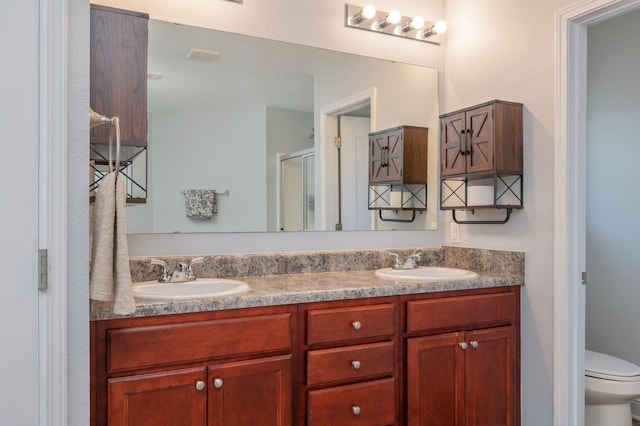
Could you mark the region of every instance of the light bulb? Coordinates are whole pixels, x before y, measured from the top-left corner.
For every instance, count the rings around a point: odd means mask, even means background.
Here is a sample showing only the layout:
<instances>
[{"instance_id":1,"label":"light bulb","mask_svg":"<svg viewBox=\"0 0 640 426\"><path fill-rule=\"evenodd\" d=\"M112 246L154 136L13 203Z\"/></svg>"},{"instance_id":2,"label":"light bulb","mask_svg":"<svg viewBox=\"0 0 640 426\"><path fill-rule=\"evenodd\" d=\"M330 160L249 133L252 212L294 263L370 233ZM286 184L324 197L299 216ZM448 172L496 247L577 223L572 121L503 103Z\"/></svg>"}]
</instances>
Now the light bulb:
<instances>
[{"instance_id":1,"label":"light bulb","mask_svg":"<svg viewBox=\"0 0 640 426\"><path fill-rule=\"evenodd\" d=\"M369 19L373 18L376 14L376 8L372 5L366 5L363 9L361 13L362 13L362 15L365 19Z\"/></svg>"},{"instance_id":2,"label":"light bulb","mask_svg":"<svg viewBox=\"0 0 640 426\"><path fill-rule=\"evenodd\" d=\"M438 21L434 26L434 32L438 34L441 34L445 32L447 28L447 25L445 21Z\"/></svg>"},{"instance_id":3,"label":"light bulb","mask_svg":"<svg viewBox=\"0 0 640 426\"><path fill-rule=\"evenodd\" d=\"M443 21L439 21L432 25L423 32L422 35L425 39L435 34L441 34L445 32L447 28L447 23Z\"/></svg>"},{"instance_id":4,"label":"light bulb","mask_svg":"<svg viewBox=\"0 0 640 426\"><path fill-rule=\"evenodd\" d=\"M393 11L392 11L388 14L387 19L390 24L398 24L402 17L399 11L395 10Z\"/></svg>"},{"instance_id":5,"label":"light bulb","mask_svg":"<svg viewBox=\"0 0 640 426\"><path fill-rule=\"evenodd\" d=\"M423 17L419 16L417 16L413 18L410 23L411 28L414 29L418 30L422 28L423 27L425 22Z\"/></svg>"},{"instance_id":6,"label":"light bulb","mask_svg":"<svg viewBox=\"0 0 640 426\"><path fill-rule=\"evenodd\" d=\"M376 10L374 6L372 5L366 5L359 13L353 16L352 21L353 24L359 24L364 21L373 18L376 14Z\"/></svg>"},{"instance_id":7,"label":"light bulb","mask_svg":"<svg viewBox=\"0 0 640 426\"><path fill-rule=\"evenodd\" d=\"M424 25L424 20L425 19L420 16L416 16L401 27L401 33L405 33L411 30L420 30Z\"/></svg>"}]
</instances>

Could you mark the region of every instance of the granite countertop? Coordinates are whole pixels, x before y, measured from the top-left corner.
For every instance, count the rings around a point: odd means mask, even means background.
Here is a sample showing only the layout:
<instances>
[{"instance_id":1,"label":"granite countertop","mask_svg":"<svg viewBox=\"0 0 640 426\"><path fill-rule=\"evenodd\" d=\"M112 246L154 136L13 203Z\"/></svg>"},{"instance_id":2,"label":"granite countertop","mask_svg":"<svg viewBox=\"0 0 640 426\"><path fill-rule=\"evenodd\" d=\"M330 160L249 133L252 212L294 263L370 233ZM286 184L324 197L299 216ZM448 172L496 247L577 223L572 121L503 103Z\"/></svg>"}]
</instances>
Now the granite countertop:
<instances>
[{"instance_id":1,"label":"granite countertop","mask_svg":"<svg viewBox=\"0 0 640 426\"><path fill-rule=\"evenodd\" d=\"M135 312L127 317L139 317L257 307L373 297L404 295L436 292L523 285L524 281L522 274L480 272L477 278L464 280L440 281L399 281L382 279L376 276L374 270L324 272L238 277L252 288L248 292L238 295L213 298L179 301L138 303ZM110 303L91 301L91 320L103 320L123 317L112 313Z\"/></svg>"}]
</instances>

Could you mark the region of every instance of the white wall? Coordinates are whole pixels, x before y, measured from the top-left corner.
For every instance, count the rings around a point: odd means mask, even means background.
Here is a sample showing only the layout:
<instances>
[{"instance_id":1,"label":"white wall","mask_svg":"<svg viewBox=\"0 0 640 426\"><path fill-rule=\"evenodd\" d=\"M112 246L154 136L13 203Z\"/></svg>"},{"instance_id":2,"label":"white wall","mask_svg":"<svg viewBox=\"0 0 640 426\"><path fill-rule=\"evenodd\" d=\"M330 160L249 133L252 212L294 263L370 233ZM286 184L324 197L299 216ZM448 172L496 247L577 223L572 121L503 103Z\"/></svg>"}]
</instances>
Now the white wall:
<instances>
[{"instance_id":1,"label":"white wall","mask_svg":"<svg viewBox=\"0 0 640 426\"><path fill-rule=\"evenodd\" d=\"M266 183L264 179L266 172L265 146L266 136L266 107L245 107L210 110L178 111L154 114L151 120L150 140L154 149L149 150L149 164L148 187L152 221L152 232L215 232L219 230L232 231L266 231ZM186 189L214 189L218 191L229 190L229 195L218 195L218 213L209 220L191 220L186 217L185 198L181 191ZM140 221L135 215L150 214L144 206L134 206L127 209L128 232L145 232L130 225Z\"/></svg>"},{"instance_id":2,"label":"white wall","mask_svg":"<svg viewBox=\"0 0 640 426\"><path fill-rule=\"evenodd\" d=\"M522 376L523 426L552 425L553 401L552 387L553 343L553 271L554 265L553 242L553 203L554 103L555 11L571 3L569 0L511 1L488 0L480 2L472 2L461 0L446 0L446 17L449 28L446 35L446 63L443 75L444 99L440 107L445 112L496 99L520 102L524 103L524 210L514 212L510 221L504 225L460 225L461 244L467 246L526 251L526 274L522 302ZM446 219L447 225L452 219L448 213ZM448 232L444 232L445 240L449 238Z\"/></svg>"},{"instance_id":3,"label":"white wall","mask_svg":"<svg viewBox=\"0 0 640 426\"><path fill-rule=\"evenodd\" d=\"M640 51L637 44L640 39L640 10L591 26L588 33L588 122L587 161L587 266L588 284L586 288L586 348L606 353L640 364L640 322L637 315L640 296L640 281L636 270L639 262L638 237L640 233L637 160L640 156L640 146L636 124L640 119L640 86L637 81L640 67Z\"/></svg>"}]
</instances>

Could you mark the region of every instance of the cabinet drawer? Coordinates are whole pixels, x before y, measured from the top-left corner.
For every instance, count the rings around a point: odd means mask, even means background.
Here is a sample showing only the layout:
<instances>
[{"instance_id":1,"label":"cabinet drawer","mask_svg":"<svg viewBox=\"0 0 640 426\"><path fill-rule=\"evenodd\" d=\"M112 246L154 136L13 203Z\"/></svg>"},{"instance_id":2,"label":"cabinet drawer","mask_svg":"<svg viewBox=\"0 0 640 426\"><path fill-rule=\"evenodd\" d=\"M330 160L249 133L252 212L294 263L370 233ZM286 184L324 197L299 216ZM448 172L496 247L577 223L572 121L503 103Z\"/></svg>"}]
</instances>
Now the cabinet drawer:
<instances>
[{"instance_id":1,"label":"cabinet drawer","mask_svg":"<svg viewBox=\"0 0 640 426\"><path fill-rule=\"evenodd\" d=\"M505 293L501 294L495 294L457 297L412 301L407 302L407 333L432 330L460 328L466 326L471 326L475 328L487 324L512 322L515 318L516 302L514 293Z\"/></svg>"},{"instance_id":2,"label":"cabinet drawer","mask_svg":"<svg viewBox=\"0 0 640 426\"><path fill-rule=\"evenodd\" d=\"M395 313L395 304L384 304L380 305L363 306L317 310L308 311L307 316L307 345L336 342L357 339L363 339L375 337L390 337L394 335Z\"/></svg>"},{"instance_id":3,"label":"cabinet drawer","mask_svg":"<svg viewBox=\"0 0 640 426\"><path fill-rule=\"evenodd\" d=\"M288 313L228 319L116 329L107 330L107 368L110 372L160 366L184 362L204 360L219 357L249 355L291 350L292 342L290 330L292 315Z\"/></svg>"},{"instance_id":4,"label":"cabinet drawer","mask_svg":"<svg viewBox=\"0 0 640 426\"><path fill-rule=\"evenodd\" d=\"M393 374L394 368L394 344L390 342L384 342L339 348L309 351L307 357L307 386L357 378L380 376Z\"/></svg>"},{"instance_id":5,"label":"cabinet drawer","mask_svg":"<svg viewBox=\"0 0 640 426\"><path fill-rule=\"evenodd\" d=\"M345 425L389 425L395 423L395 382L392 378L359 384L343 386L327 389L308 392L308 426Z\"/></svg>"}]
</instances>

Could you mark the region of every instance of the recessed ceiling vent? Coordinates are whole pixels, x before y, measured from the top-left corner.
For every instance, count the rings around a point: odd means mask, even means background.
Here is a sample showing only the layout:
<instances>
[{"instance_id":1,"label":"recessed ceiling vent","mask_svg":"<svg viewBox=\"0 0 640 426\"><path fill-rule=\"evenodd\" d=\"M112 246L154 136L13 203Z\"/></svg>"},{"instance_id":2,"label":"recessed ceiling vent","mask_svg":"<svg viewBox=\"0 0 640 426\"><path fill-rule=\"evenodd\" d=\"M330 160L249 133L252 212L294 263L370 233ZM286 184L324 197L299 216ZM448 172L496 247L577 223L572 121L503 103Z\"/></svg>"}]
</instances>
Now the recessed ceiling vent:
<instances>
[{"instance_id":1,"label":"recessed ceiling vent","mask_svg":"<svg viewBox=\"0 0 640 426\"><path fill-rule=\"evenodd\" d=\"M191 48L187 53L186 58L196 60L205 61L209 62L212 61L220 55L220 53L212 51Z\"/></svg>"}]
</instances>

